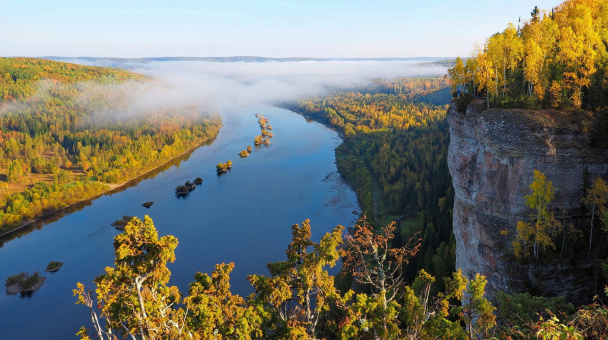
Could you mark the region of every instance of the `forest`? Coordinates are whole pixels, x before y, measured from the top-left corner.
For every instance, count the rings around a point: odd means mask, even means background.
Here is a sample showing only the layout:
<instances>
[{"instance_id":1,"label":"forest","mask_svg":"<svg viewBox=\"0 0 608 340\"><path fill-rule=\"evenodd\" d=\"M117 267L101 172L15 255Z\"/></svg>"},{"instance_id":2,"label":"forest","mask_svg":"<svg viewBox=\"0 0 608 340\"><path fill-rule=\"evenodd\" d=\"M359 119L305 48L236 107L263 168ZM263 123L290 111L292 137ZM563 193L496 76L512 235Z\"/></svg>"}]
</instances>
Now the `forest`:
<instances>
[{"instance_id":1,"label":"forest","mask_svg":"<svg viewBox=\"0 0 608 340\"><path fill-rule=\"evenodd\" d=\"M44 214L97 195L119 184L136 177L205 142L215 138L222 123L219 115L203 115L200 108L191 105L170 109L158 109L135 113L125 118L118 113L129 109L129 92L141 82L152 81L149 78L120 69L91 67L33 58L0 58L0 235Z\"/></svg>"},{"instance_id":2,"label":"forest","mask_svg":"<svg viewBox=\"0 0 608 340\"><path fill-rule=\"evenodd\" d=\"M339 172L351 184L370 223L378 227L394 220L398 223L394 245L400 245L415 235L422 237L421 252L407 269L409 277L413 278L421 268L438 277L445 277L450 275L455 265L455 243L452 232L452 222L453 190L447 166L447 151L449 136L446 114L450 98L448 81L442 78L401 78L392 80L376 80L371 85L347 91L337 92L324 97L301 99L293 109L314 119L322 121L343 133L344 141L336 150L336 159Z\"/></svg>"},{"instance_id":3,"label":"forest","mask_svg":"<svg viewBox=\"0 0 608 340\"><path fill-rule=\"evenodd\" d=\"M487 106L504 107L577 109L598 110L608 105L607 85L608 68L608 7L603 0L569 0L550 10L542 10L536 7L532 10L530 19L517 25L511 24L503 31L493 35L472 56L464 61L458 58L454 67L449 70L453 90L459 90L468 96L485 96Z\"/></svg>"}]
</instances>

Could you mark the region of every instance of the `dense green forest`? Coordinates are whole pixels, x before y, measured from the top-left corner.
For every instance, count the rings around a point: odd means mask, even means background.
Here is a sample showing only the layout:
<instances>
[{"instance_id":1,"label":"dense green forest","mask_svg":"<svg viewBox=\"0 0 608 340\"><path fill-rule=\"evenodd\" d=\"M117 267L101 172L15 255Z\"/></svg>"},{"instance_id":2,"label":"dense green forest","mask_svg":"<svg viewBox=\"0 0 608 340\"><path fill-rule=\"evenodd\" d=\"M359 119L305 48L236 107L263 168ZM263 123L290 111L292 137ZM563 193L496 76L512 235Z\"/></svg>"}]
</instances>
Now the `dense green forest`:
<instances>
[{"instance_id":1,"label":"dense green forest","mask_svg":"<svg viewBox=\"0 0 608 340\"><path fill-rule=\"evenodd\" d=\"M450 98L448 82L442 78L404 78L392 80L377 80L368 86L336 93L325 97L301 99L294 110L326 123L342 132L345 141L336 149L336 155L338 170L354 188L364 212L374 225L379 226L396 219L398 223L398 231L394 243L399 246L415 235L422 238L421 254L413 259L413 265L408 266L408 275L412 279L421 268L438 277L449 276L454 267L454 253L455 245L452 232L452 222L453 190L447 166L447 151L449 137L446 113Z\"/></svg>"},{"instance_id":2,"label":"dense green forest","mask_svg":"<svg viewBox=\"0 0 608 340\"><path fill-rule=\"evenodd\" d=\"M215 137L221 125L219 116L204 116L196 106L186 106L173 109L151 110L133 113L129 106L131 91L141 82L151 81L145 77L119 69L91 67L32 58L0 58L0 234L18 227L26 220L34 219L45 213L97 195L118 184L142 174L196 146Z\"/></svg>"}]
</instances>

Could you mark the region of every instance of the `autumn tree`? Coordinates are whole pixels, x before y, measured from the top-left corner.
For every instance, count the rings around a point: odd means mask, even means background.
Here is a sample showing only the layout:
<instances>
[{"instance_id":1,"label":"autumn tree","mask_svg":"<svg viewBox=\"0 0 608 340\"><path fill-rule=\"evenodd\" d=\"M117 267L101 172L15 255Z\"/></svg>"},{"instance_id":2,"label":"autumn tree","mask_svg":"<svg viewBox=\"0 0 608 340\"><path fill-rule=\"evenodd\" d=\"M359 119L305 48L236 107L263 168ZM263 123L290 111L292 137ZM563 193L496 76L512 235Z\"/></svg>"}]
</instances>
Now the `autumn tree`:
<instances>
[{"instance_id":1,"label":"autumn tree","mask_svg":"<svg viewBox=\"0 0 608 340\"><path fill-rule=\"evenodd\" d=\"M493 95L498 96L498 90L501 86L503 96L506 89L506 75L503 77L503 71L506 71L505 57L504 53L505 39L504 35L500 33L496 33L488 39L484 48L485 57L490 61L493 69L492 72L494 78L493 80L496 85L492 93Z\"/></svg>"},{"instance_id":2,"label":"autumn tree","mask_svg":"<svg viewBox=\"0 0 608 340\"><path fill-rule=\"evenodd\" d=\"M11 162L9 160L9 164L7 174L7 181L10 182L16 182L18 181L27 174L27 172L28 166L17 159L16 159Z\"/></svg>"},{"instance_id":3,"label":"autumn tree","mask_svg":"<svg viewBox=\"0 0 608 340\"><path fill-rule=\"evenodd\" d=\"M523 60L523 72L526 89L527 96L534 96L540 101L545 99L550 83L550 79L551 61L549 57L554 49L557 25L553 20L546 20L534 20L526 25L523 35L523 49L524 53Z\"/></svg>"},{"instance_id":4,"label":"autumn tree","mask_svg":"<svg viewBox=\"0 0 608 340\"><path fill-rule=\"evenodd\" d=\"M591 83L591 77L597 70L597 60L600 54L606 48L599 33L600 29L595 25L602 24L593 18L594 12L598 10L600 3L596 0L575 0L563 2L556 14L554 19L560 28L557 37L557 48L556 59L563 68L563 85L570 94L573 107L581 107L582 101L582 87L588 88Z\"/></svg>"},{"instance_id":5,"label":"autumn tree","mask_svg":"<svg viewBox=\"0 0 608 340\"><path fill-rule=\"evenodd\" d=\"M605 22L608 18L605 1L597 0L567 0L549 13L536 7L532 11L530 20L517 27L511 24L501 33L497 33L488 38L481 53L477 53L467 61L478 65L473 91L485 91L496 96L501 86L503 97L499 105L528 105L532 100L544 106L582 108L584 103L590 108L600 107L606 104L605 96L608 36ZM461 79L453 67L448 72L453 81Z\"/></svg>"},{"instance_id":6,"label":"autumn tree","mask_svg":"<svg viewBox=\"0 0 608 340\"><path fill-rule=\"evenodd\" d=\"M502 34L503 38L502 53L503 63L502 61L503 81L503 95L507 95L507 86L510 79L514 79L506 72L513 72L518 68L523 57L523 44L522 40L518 35L516 27L510 22L508 26Z\"/></svg>"},{"instance_id":7,"label":"autumn tree","mask_svg":"<svg viewBox=\"0 0 608 340\"><path fill-rule=\"evenodd\" d=\"M403 274L403 268L418 251L420 246L420 239L410 239L403 247L392 248L392 240L395 235L395 223L393 222L386 226L379 232L375 232L364 215L355 227L354 235L346 234L347 249L344 256L344 269L352 274L356 283L370 287L372 293L370 297L357 296L355 306L362 309L369 308L370 301L375 307L374 315L380 315L377 323L378 327L376 336L388 333L392 322L391 315L395 313L395 301L404 295L403 286L405 278Z\"/></svg>"},{"instance_id":8,"label":"autumn tree","mask_svg":"<svg viewBox=\"0 0 608 340\"><path fill-rule=\"evenodd\" d=\"M190 284L188 297L184 298L184 304L188 310L187 321L187 327L189 331L189 336L193 339L245 339L243 340L258 338L262 335L261 326L263 311L248 305L244 299L238 295L233 295L230 290L230 273L234 267L234 263L216 265L211 276L199 272L195 276L195 281Z\"/></svg>"},{"instance_id":9,"label":"autumn tree","mask_svg":"<svg viewBox=\"0 0 608 340\"><path fill-rule=\"evenodd\" d=\"M167 286L171 274L166 264L175 260L174 251L178 243L174 236L164 236L159 239L152 220L146 215L143 221L133 218L125 227L125 231L114 238L115 259L114 267L107 267L104 274L97 277L94 281L96 285L96 300L92 297L90 291L86 291L83 284L79 283L73 292L78 298L77 304L83 304L89 308L97 338L112 340L119 336L132 339L149 339L168 338L177 339L184 336L186 313L182 308L175 308L180 302L180 294L176 286ZM79 333L82 339L88 339L87 330L82 329Z\"/></svg>"},{"instance_id":10,"label":"autumn tree","mask_svg":"<svg viewBox=\"0 0 608 340\"><path fill-rule=\"evenodd\" d=\"M516 257L521 257L523 250L523 257L527 257L527 251L531 244L534 257L538 260L540 247L550 247L555 249L555 245L553 241L553 237L560 223L554 218L553 212L548 209L549 202L554 198L554 190L552 182L547 180L546 176L538 170L534 170L534 180L530 186L532 193L525 196L525 204L534 211L530 216L532 223L518 221L517 228L517 234L513 246Z\"/></svg>"},{"instance_id":11,"label":"autumn tree","mask_svg":"<svg viewBox=\"0 0 608 340\"><path fill-rule=\"evenodd\" d=\"M488 54L482 52L477 55L476 60L477 71L475 77L475 83L481 90L485 91L487 108L491 105L489 100L491 95L497 91L498 83L496 79L496 71L495 66Z\"/></svg>"},{"instance_id":12,"label":"autumn tree","mask_svg":"<svg viewBox=\"0 0 608 340\"><path fill-rule=\"evenodd\" d=\"M452 91L461 90L463 89L466 82L466 71L465 66L463 61L460 57L456 57L455 66L448 70L448 74L452 82L451 87Z\"/></svg>"},{"instance_id":13,"label":"autumn tree","mask_svg":"<svg viewBox=\"0 0 608 340\"><path fill-rule=\"evenodd\" d=\"M439 296L448 300L453 298L461 303L451 306L450 312L461 320L466 326L469 339L487 338L489 330L496 325L496 317L493 312L497 309L484 297L487 282L486 277L477 273L474 279L470 280L462 274L460 268L457 272L453 273L452 278L445 278L446 293Z\"/></svg>"},{"instance_id":14,"label":"autumn tree","mask_svg":"<svg viewBox=\"0 0 608 340\"><path fill-rule=\"evenodd\" d=\"M322 315L328 312L330 300L336 300L337 293L334 284L334 277L328 274L326 269L335 265L340 256L338 248L342 241L342 226L338 226L331 232L323 236L319 243L311 242L310 220L305 220L301 225L297 224L292 226L292 241L286 250L287 260L267 264L271 277L260 275L249 275L248 279L256 290L249 298L249 304L264 309L262 328L266 337L279 339L312 338L316 332L319 321Z\"/></svg>"},{"instance_id":15,"label":"autumn tree","mask_svg":"<svg viewBox=\"0 0 608 340\"><path fill-rule=\"evenodd\" d=\"M599 216L601 220L603 214L607 213L606 205L608 202L608 186L604 180L600 177L597 177L587 194L583 199L583 203L591 207L590 233L589 240L588 256L590 256L593 238L594 228L594 223L596 215L600 215Z\"/></svg>"}]
</instances>

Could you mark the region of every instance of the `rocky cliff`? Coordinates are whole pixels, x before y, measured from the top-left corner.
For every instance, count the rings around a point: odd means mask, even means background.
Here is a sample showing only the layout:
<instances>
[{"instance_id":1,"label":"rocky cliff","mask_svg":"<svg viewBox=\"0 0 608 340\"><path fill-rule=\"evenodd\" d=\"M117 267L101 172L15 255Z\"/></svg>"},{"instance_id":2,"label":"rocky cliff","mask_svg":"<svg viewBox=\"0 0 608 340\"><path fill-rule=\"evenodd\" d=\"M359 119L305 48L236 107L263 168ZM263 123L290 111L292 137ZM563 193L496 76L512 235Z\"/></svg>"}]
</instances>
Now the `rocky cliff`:
<instances>
[{"instance_id":1,"label":"rocky cliff","mask_svg":"<svg viewBox=\"0 0 608 340\"><path fill-rule=\"evenodd\" d=\"M465 113L457 112L456 105L452 105L448 113L451 137L448 158L449 169L453 179L455 194L453 226L456 239L456 267L462 269L465 275L473 278L476 272L485 275L488 280L487 292L492 296L499 290L510 292L529 291L533 293L551 296L565 295L571 301L579 302L591 296L596 289L594 280L580 278L593 276L594 269L586 259L566 263L558 259L540 264L522 264L513 260L511 244L516 233L517 220L529 221L530 209L526 207L524 196L530 194L529 186L533 180L533 169L543 172L554 185L555 197L550 206L557 211L566 208L570 223L581 225L585 216L581 203L585 185L598 176L606 177L608 173L608 150L591 147L589 141L590 117L583 114L573 115L555 111L506 110L496 109L484 110L483 104L475 103L468 106Z\"/></svg>"}]
</instances>

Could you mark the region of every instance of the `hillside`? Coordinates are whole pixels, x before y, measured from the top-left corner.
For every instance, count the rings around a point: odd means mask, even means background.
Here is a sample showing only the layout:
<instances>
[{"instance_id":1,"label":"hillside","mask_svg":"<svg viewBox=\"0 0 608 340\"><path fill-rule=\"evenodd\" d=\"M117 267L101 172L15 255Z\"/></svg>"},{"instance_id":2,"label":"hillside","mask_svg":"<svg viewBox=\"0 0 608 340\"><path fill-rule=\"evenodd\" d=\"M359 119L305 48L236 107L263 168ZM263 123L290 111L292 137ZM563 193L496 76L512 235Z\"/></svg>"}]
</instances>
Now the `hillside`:
<instances>
[{"instance_id":1,"label":"hillside","mask_svg":"<svg viewBox=\"0 0 608 340\"><path fill-rule=\"evenodd\" d=\"M90 81L102 84L120 83L129 80L142 80L147 77L117 68L108 68L85 66L81 65L34 58L0 58L0 103L6 103L13 100L28 98L36 94L41 80L49 80L63 84L70 85L80 82Z\"/></svg>"},{"instance_id":2,"label":"hillside","mask_svg":"<svg viewBox=\"0 0 608 340\"><path fill-rule=\"evenodd\" d=\"M0 235L21 226L24 221L34 219L44 214L94 196L138 176L215 137L221 124L219 116L204 116L200 107L189 105L167 109L150 109L144 112L134 112L130 107L131 95L141 82L151 81L144 76L119 69L83 66L33 58L0 58L0 189Z\"/></svg>"}]
</instances>

